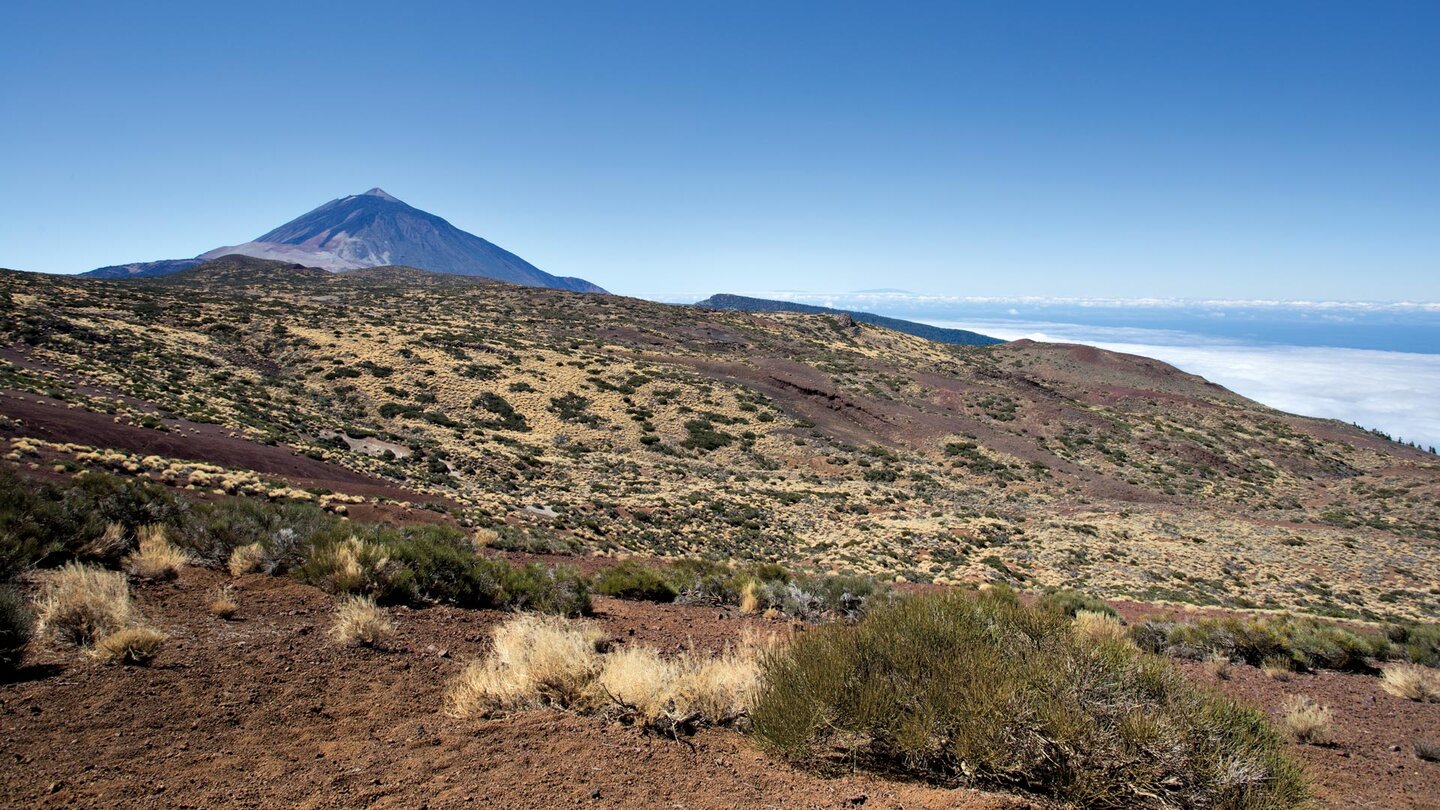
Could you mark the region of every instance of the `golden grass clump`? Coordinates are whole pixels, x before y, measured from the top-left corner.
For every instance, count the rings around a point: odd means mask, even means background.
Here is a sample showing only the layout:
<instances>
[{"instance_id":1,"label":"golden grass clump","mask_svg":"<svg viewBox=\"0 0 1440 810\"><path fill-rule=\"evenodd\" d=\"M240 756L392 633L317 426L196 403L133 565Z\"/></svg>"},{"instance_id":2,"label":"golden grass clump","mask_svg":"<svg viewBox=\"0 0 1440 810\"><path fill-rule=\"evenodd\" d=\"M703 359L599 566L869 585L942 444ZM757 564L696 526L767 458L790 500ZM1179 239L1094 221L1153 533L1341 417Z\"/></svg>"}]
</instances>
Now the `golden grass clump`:
<instances>
[{"instance_id":1,"label":"golden grass clump","mask_svg":"<svg viewBox=\"0 0 1440 810\"><path fill-rule=\"evenodd\" d=\"M1082 639L1089 641L1104 641L1116 643L1129 643L1129 634L1122 620L1115 615L1094 611L1081 609L1074 615L1073 624L1076 634Z\"/></svg>"},{"instance_id":2,"label":"golden grass clump","mask_svg":"<svg viewBox=\"0 0 1440 810\"><path fill-rule=\"evenodd\" d=\"M123 574L71 562L48 576L38 603L39 625L42 633L47 633L60 640L81 646L90 646L99 638L116 632L130 624L132 613L128 582Z\"/></svg>"},{"instance_id":3,"label":"golden grass clump","mask_svg":"<svg viewBox=\"0 0 1440 810\"><path fill-rule=\"evenodd\" d=\"M347 596L340 601L335 614L335 621L330 630L332 637L343 644L377 647L390 637L394 630L394 625L385 612L377 606L373 599L363 596Z\"/></svg>"},{"instance_id":4,"label":"golden grass clump","mask_svg":"<svg viewBox=\"0 0 1440 810\"><path fill-rule=\"evenodd\" d=\"M759 661L763 650L773 642L749 638L717 656L689 651L668 657L649 647L629 647L611 652L602 651L604 636L593 624L524 614L495 629L492 652L486 659L471 663L451 685L446 708L450 715L492 717L506 712L548 706L613 716L628 722L685 724L730 722L746 714L759 683Z\"/></svg>"},{"instance_id":5,"label":"golden grass clump","mask_svg":"<svg viewBox=\"0 0 1440 810\"><path fill-rule=\"evenodd\" d=\"M1324 744L1330 740L1333 712L1328 706L1319 703L1305 695L1292 695L1281 706L1282 711L1281 722L1283 726L1297 742L1308 744Z\"/></svg>"},{"instance_id":6,"label":"golden grass clump","mask_svg":"<svg viewBox=\"0 0 1440 810\"><path fill-rule=\"evenodd\" d=\"M1382 671L1381 684L1383 690L1392 695L1419 702L1440 702L1440 671L1415 664L1398 663L1385 666Z\"/></svg>"},{"instance_id":7,"label":"golden grass clump","mask_svg":"<svg viewBox=\"0 0 1440 810\"><path fill-rule=\"evenodd\" d=\"M228 558L227 567L231 575L237 577L245 574L258 572L262 569L264 562L264 547L259 542L235 547Z\"/></svg>"},{"instance_id":8,"label":"golden grass clump","mask_svg":"<svg viewBox=\"0 0 1440 810\"><path fill-rule=\"evenodd\" d=\"M754 614L759 608L760 604L757 592L756 584L753 580L749 580L745 584L742 589L739 602L739 609L742 614Z\"/></svg>"},{"instance_id":9,"label":"golden grass clump","mask_svg":"<svg viewBox=\"0 0 1440 810\"><path fill-rule=\"evenodd\" d=\"M171 579L177 575L180 568L190 563L190 558L183 550L170 543L166 538L164 526L153 524L138 528L138 549L127 557L126 564L131 574L141 579L160 581Z\"/></svg>"},{"instance_id":10,"label":"golden grass clump","mask_svg":"<svg viewBox=\"0 0 1440 810\"><path fill-rule=\"evenodd\" d=\"M593 624L569 621L556 617L525 614L508 621L494 629L491 653L485 660L470 663L452 685L447 700L447 711L454 716L493 716L506 711L551 705L567 708L578 704L585 690L600 669L599 651L604 635Z\"/></svg>"},{"instance_id":11,"label":"golden grass clump","mask_svg":"<svg viewBox=\"0 0 1440 810\"><path fill-rule=\"evenodd\" d=\"M101 638L96 644L92 653L98 659L106 662L142 666L148 665L158 653L167 637L164 633L152 628L140 626L132 626L120 629Z\"/></svg>"},{"instance_id":12,"label":"golden grass clump","mask_svg":"<svg viewBox=\"0 0 1440 810\"><path fill-rule=\"evenodd\" d=\"M232 618L238 610L239 606L232 586L226 585L215 590L212 594L211 601L207 611L212 615L222 619L228 620Z\"/></svg>"}]
</instances>

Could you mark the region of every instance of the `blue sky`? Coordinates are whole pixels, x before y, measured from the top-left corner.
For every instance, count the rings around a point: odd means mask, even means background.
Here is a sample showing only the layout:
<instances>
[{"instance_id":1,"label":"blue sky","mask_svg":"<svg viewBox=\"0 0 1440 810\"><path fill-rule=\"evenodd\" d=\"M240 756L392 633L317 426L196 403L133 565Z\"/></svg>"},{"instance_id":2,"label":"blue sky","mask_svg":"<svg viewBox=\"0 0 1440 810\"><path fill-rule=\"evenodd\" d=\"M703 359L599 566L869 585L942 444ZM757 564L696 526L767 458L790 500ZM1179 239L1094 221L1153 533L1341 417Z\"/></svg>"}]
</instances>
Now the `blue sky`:
<instances>
[{"instance_id":1,"label":"blue sky","mask_svg":"<svg viewBox=\"0 0 1440 810\"><path fill-rule=\"evenodd\" d=\"M518 253L552 274L583 276L620 293L653 294L709 288L841 291L881 287L954 295L1440 300L1440 3L1409 3L605 3L24 3L7 4L0 49L0 266L68 273L115 262L182 257L251 238L327 200L377 186Z\"/></svg>"}]
</instances>

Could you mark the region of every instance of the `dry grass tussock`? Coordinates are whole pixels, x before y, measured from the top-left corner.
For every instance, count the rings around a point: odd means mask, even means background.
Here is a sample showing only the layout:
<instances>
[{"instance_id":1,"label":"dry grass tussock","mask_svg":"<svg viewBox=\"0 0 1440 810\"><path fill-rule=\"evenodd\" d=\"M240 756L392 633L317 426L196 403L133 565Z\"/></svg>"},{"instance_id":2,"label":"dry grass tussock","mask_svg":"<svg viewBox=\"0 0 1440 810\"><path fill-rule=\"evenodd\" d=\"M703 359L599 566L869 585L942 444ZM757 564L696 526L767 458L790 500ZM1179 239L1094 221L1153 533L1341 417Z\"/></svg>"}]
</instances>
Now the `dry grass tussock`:
<instances>
[{"instance_id":1,"label":"dry grass tussock","mask_svg":"<svg viewBox=\"0 0 1440 810\"><path fill-rule=\"evenodd\" d=\"M160 581L174 578L181 567L189 564L190 558L185 552L168 541L164 526L154 524L140 527L138 531L138 549L127 557L126 565L131 574L141 579Z\"/></svg>"},{"instance_id":2,"label":"dry grass tussock","mask_svg":"<svg viewBox=\"0 0 1440 810\"><path fill-rule=\"evenodd\" d=\"M38 603L39 626L41 631L61 641L89 647L98 639L120 630L131 623L132 613L128 583L124 575L95 567L70 563L47 576Z\"/></svg>"},{"instance_id":3,"label":"dry grass tussock","mask_svg":"<svg viewBox=\"0 0 1440 810\"><path fill-rule=\"evenodd\" d=\"M1073 622L1075 631L1081 639L1094 642L1109 642L1125 644L1131 644L1126 626L1117 615L1082 609L1076 613Z\"/></svg>"},{"instance_id":4,"label":"dry grass tussock","mask_svg":"<svg viewBox=\"0 0 1440 810\"><path fill-rule=\"evenodd\" d=\"M1319 703L1304 695L1292 695L1282 705L1281 723L1297 742L1308 744L1324 744L1330 741L1333 713L1330 707Z\"/></svg>"},{"instance_id":5,"label":"dry grass tussock","mask_svg":"<svg viewBox=\"0 0 1440 810\"><path fill-rule=\"evenodd\" d=\"M335 621L330 630L330 635L342 644L376 647L380 646L393 634L394 625L387 615L371 598L362 596L347 596L340 601L335 614Z\"/></svg>"},{"instance_id":6,"label":"dry grass tussock","mask_svg":"<svg viewBox=\"0 0 1440 810\"><path fill-rule=\"evenodd\" d=\"M213 593L208 610L210 614L219 618L228 620L234 616L239 607L233 587L227 585L216 589Z\"/></svg>"},{"instance_id":7,"label":"dry grass tussock","mask_svg":"<svg viewBox=\"0 0 1440 810\"><path fill-rule=\"evenodd\" d=\"M119 561L127 549L127 541L124 528L121 524L111 521L100 535L88 541L80 551L80 556L86 559L102 561L112 563Z\"/></svg>"},{"instance_id":8,"label":"dry grass tussock","mask_svg":"<svg viewBox=\"0 0 1440 810\"><path fill-rule=\"evenodd\" d=\"M232 577L261 571L264 565L265 549L260 543L256 542L245 545L237 546L231 553L227 562L227 567Z\"/></svg>"},{"instance_id":9,"label":"dry grass tussock","mask_svg":"<svg viewBox=\"0 0 1440 810\"><path fill-rule=\"evenodd\" d=\"M645 646L606 651L604 635L593 624L524 614L496 628L492 652L486 659L470 663L451 686L446 710L454 716L495 716L512 711L546 706L611 716L624 721L676 730L703 724L726 724L746 716L758 684L760 654L772 642L749 637L718 655L689 652L667 657Z\"/></svg>"},{"instance_id":10,"label":"dry grass tussock","mask_svg":"<svg viewBox=\"0 0 1440 810\"><path fill-rule=\"evenodd\" d=\"M1382 671L1381 682L1382 689L1391 695L1421 702L1440 702L1440 670L1434 669L1413 664L1398 663L1385 666Z\"/></svg>"},{"instance_id":11,"label":"dry grass tussock","mask_svg":"<svg viewBox=\"0 0 1440 810\"><path fill-rule=\"evenodd\" d=\"M1260 666L1262 673L1270 679L1281 682L1290 681L1294 674L1294 665L1289 659L1274 655L1263 660Z\"/></svg>"},{"instance_id":12,"label":"dry grass tussock","mask_svg":"<svg viewBox=\"0 0 1440 810\"><path fill-rule=\"evenodd\" d=\"M164 633L152 628L139 626L134 626L121 629L102 638L97 642L92 652L96 658L105 662L145 666L156 656L167 637Z\"/></svg>"}]
</instances>

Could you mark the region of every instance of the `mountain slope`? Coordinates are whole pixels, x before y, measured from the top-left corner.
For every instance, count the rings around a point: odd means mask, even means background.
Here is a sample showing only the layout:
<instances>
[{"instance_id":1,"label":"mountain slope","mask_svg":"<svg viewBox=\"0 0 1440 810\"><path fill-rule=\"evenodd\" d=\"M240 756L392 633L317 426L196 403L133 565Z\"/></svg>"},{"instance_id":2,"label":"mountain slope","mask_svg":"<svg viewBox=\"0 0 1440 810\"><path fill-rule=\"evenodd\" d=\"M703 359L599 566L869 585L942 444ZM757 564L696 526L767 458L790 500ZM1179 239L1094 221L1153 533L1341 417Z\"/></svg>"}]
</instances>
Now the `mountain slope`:
<instances>
[{"instance_id":1,"label":"mountain slope","mask_svg":"<svg viewBox=\"0 0 1440 810\"><path fill-rule=\"evenodd\" d=\"M193 475L194 461L251 469L290 453L419 494L405 501L449 503L456 520L496 530L495 542L522 548L739 558L937 583L998 580L1033 588L1075 587L1114 597L1303 610L1350 616L1440 616L1431 588L1440 576L1440 460L1343 424L1277 412L1156 360L1086 347L1021 341L981 347L947 345L829 314L735 312L514 286L393 267L335 273L234 256L174 275L130 283L0 272L0 323L0 436L124 450L120 457L71 447L75 463L167 476L209 490L220 483ZM317 480L293 480L292 486L367 495ZM335 470L308 478L343 479Z\"/></svg>"},{"instance_id":2,"label":"mountain slope","mask_svg":"<svg viewBox=\"0 0 1440 810\"><path fill-rule=\"evenodd\" d=\"M585 292L605 292L602 288L583 279L549 275L513 253L458 228L441 218L413 207L378 189L331 201L251 241L231 246L222 246L191 259L117 265L94 270L84 275L108 278L129 278L168 274L193 267L204 261L237 254L338 271L377 266L402 265L436 272L488 278L522 285Z\"/></svg>"},{"instance_id":3,"label":"mountain slope","mask_svg":"<svg viewBox=\"0 0 1440 810\"><path fill-rule=\"evenodd\" d=\"M834 309L826 307L728 294L716 294L695 304L695 306L710 309L755 312L785 312L846 315L855 321L879 326L930 340L957 345L975 346L996 345L1005 341L966 330L951 329L864 312Z\"/></svg>"}]
</instances>

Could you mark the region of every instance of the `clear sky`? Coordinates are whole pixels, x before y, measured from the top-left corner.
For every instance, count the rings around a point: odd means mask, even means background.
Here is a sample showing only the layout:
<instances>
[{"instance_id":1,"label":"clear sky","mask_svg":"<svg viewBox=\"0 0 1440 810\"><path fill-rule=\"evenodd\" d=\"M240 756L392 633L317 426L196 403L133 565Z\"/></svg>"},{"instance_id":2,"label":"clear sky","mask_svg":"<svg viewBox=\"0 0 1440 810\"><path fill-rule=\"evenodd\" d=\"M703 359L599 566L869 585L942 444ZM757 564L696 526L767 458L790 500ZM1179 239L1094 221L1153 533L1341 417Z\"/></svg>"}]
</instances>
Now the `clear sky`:
<instances>
[{"instance_id":1,"label":"clear sky","mask_svg":"<svg viewBox=\"0 0 1440 810\"><path fill-rule=\"evenodd\" d=\"M784 289L843 291L882 287L961 295L1148 296L1440 300L1440 2L1274 2L692 3L73 3L9 1L0 28L0 266L67 273L127 261L185 257L250 239L328 200L376 186L516 252L552 274L584 276L618 293Z\"/></svg>"}]
</instances>

